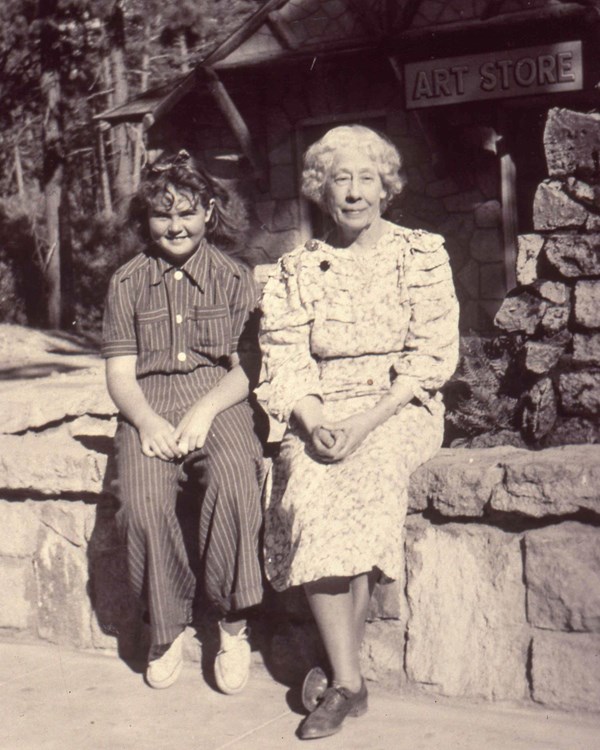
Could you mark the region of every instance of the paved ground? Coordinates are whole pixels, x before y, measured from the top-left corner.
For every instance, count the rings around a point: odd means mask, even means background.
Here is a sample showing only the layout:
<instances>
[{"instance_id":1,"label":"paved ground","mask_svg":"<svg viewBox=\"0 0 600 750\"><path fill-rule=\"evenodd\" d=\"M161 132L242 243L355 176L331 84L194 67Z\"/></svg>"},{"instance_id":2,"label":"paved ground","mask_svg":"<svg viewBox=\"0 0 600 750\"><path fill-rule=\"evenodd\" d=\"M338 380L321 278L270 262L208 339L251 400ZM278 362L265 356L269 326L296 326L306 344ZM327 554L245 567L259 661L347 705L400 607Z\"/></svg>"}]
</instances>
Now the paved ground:
<instances>
[{"instance_id":1,"label":"paved ground","mask_svg":"<svg viewBox=\"0 0 600 750\"><path fill-rule=\"evenodd\" d=\"M0 643L0 749L5 750L218 750L230 749L265 750L307 746L293 735L301 717L290 707L293 697L287 687L274 682L261 666L255 665L248 689L241 696L227 697L212 690L203 679L196 664L186 664L179 682L166 691L155 691L145 686L141 677L115 657L69 651L56 646ZM407 698L371 686L371 709L365 717L347 720L342 733L307 745L325 750L545 750L597 750L600 746L600 715L575 715L535 709L500 708L487 705L468 706L426 699Z\"/></svg>"}]
</instances>

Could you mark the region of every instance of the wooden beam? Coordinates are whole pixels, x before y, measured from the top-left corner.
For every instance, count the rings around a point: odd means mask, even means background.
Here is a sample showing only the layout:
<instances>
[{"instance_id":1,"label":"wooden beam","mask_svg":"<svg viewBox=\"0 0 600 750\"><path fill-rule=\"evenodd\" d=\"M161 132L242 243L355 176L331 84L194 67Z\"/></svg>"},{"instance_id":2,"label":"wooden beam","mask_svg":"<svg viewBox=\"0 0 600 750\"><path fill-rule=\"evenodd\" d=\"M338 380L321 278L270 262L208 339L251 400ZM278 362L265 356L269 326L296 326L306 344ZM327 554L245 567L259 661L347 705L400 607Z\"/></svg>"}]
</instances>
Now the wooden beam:
<instances>
[{"instance_id":1,"label":"wooden beam","mask_svg":"<svg viewBox=\"0 0 600 750\"><path fill-rule=\"evenodd\" d=\"M215 49L202 61L201 65L206 65L211 67L218 61L226 57L233 52L253 35L267 19L270 13L276 10L288 1L286 0L266 0L268 1L221 44Z\"/></svg>"},{"instance_id":2,"label":"wooden beam","mask_svg":"<svg viewBox=\"0 0 600 750\"><path fill-rule=\"evenodd\" d=\"M297 50L300 44L289 27L280 17L279 13L273 11L267 15L267 23L277 40L288 50Z\"/></svg>"},{"instance_id":3,"label":"wooden beam","mask_svg":"<svg viewBox=\"0 0 600 750\"><path fill-rule=\"evenodd\" d=\"M206 77L209 92L214 99L234 134L244 154L250 163L255 177L263 188L266 183L266 175L262 160L256 149L249 129L241 114L223 83L213 69L204 67L200 69Z\"/></svg>"},{"instance_id":4,"label":"wooden beam","mask_svg":"<svg viewBox=\"0 0 600 750\"><path fill-rule=\"evenodd\" d=\"M480 20L485 20L490 18L499 14L500 9L504 2L504 0L488 0L485 6L480 15Z\"/></svg>"},{"instance_id":5,"label":"wooden beam","mask_svg":"<svg viewBox=\"0 0 600 750\"><path fill-rule=\"evenodd\" d=\"M384 31L381 25L379 16L373 12L370 6L363 2L365 0L349 0L349 4L354 10L361 20L366 24L370 31L374 32L379 36L383 34Z\"/></svg>"},{"instance_id":6,"label":"wooden beam","mask_svg":"<svg viewBox=\"0 0 600 750\"><path fill-rule=\"evenodd\" d=\"M516 190L517 170L513 156L507 147L507 133L510 126L510 111L501 106L498 113L498 136L496 140L496 146L500 161L500 185L505 277L507 292L516 286L516 268L518 248L518 214Z\"/></svg>"},{"instance_id":7,"label":"wooden beam","mask_svg":"<svg viewBox=\"0 0 600 750\"><path fill-rule=\"evenodd\" d=\"M398 30L403 31L409 28L417 13L420 7L422 0L406 0L405 4L400 13L397 25L394 26L394 30Z\"/></svg>"}]
</instances>

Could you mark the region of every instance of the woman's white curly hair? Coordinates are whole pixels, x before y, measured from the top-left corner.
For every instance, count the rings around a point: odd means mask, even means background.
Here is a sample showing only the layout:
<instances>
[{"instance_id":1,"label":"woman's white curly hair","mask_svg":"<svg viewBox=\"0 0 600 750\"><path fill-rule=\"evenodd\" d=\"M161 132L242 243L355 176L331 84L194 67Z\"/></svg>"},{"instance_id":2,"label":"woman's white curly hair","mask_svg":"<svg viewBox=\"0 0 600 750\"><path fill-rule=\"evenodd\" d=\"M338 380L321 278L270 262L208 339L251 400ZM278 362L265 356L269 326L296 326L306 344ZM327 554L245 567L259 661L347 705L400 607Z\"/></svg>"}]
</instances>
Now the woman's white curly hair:
<instances>
[{"instance_id":1,"label":"woman's white curly hair","mask_svg":"<svg viewBox=\"0 0 600 750\"><path fill-rule=\"evenodd\" d=\"M401 174L402 160L398 150L391 141L381 134L365 126L359 125L345 125L332 128L324 136L309 147L305 153L301 189L304 196L326 210L325 187L330 170L337 152L343 149L352 148L367 154L377 167L386 196L382 201L382 212L386 209L390 201L403 190L406 181Z\"/></svg>"}]
</instances>

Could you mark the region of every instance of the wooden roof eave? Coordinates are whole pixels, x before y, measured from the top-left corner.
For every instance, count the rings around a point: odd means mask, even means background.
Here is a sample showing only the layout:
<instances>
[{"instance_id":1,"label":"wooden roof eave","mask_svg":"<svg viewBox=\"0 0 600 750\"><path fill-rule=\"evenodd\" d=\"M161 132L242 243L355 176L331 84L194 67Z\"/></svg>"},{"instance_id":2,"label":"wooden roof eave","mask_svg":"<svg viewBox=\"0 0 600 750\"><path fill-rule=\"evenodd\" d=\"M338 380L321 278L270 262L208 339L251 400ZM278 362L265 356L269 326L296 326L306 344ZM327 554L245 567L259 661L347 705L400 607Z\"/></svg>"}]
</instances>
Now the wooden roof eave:
<instances>
[{"instance_id":1,"label":"wooden roof eave","mask_svg":"<svg viewBox=\"0 0 600 750\"><path fill-rule=\"evenodd\" d=\"M423 43L427 42L431 51L431 43L444 41L458 34L496 32L531 24L558 22L577 19L595 21L600 20L600 12L591 6L568 2L558 6L495 15L485 20L458 21L434 27L428 26L407 29L364 41L358 38L354 40L335 40L327 44L304 45L300 48L287 49L229 63L226 57L217 61L212 67L219 71L258 68L277 62L286 63L300 62L320 57L329 57L367 51L378 50L388 55L400 51L404 57L419 53L423 56Z\"/></svg>"},{"instance_id":2,"label":"wooden roof eave","mask_svg":"<svg viewBox=\"0 0 600 750\"><path fill-rule=\"evenodd\" d=\"M147 93L131 101L104 111L94 116L93 119L99 122L101 126L109 126L117 125L123 122L143 122L145 127L149 127L188 93L196 88L198 84L197 73L195 69L174 85L173 89L167 93L153 98Z\"/></svg>"},{"instance_id":3,"label":"wooden roof eave","mask_svg":"<svg viewBox=\"0 0 600 750\"><path fill-rule=\"evenodd\" d=\"M269 15L273 14L272 20L277 18L275 12L283 5L287 3L287 0L267 0L267 2L246 21L232 34L212 51L199 65L214 68L218 62L226 57L236 50L256 32L263 23L269 23Z\"/></svg>"}]
</instances>

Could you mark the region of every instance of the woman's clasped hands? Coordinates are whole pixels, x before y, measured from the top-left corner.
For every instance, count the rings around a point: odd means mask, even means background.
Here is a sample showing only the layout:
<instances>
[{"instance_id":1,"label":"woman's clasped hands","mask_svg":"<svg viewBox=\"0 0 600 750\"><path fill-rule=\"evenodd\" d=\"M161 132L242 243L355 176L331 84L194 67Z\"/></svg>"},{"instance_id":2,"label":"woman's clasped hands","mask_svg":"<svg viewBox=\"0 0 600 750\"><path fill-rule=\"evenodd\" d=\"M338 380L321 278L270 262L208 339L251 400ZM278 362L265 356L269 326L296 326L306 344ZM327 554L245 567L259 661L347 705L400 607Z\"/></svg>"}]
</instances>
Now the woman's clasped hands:
<instances>
[{"instance_id":1,"label":"woman's clasped hands","mask_svg":"<svg viewBox=\"0 0 600 750\"><path fill-rule=\"evenodd\" d=\"M333 423L325 423L315 426L310 433L310 439L313 450L321 461L325 463L334 463L342 460L352 453L360 446L371 430L373 426L365 414L357 414L339 422Z\"/></svg>"}]
</instances>

